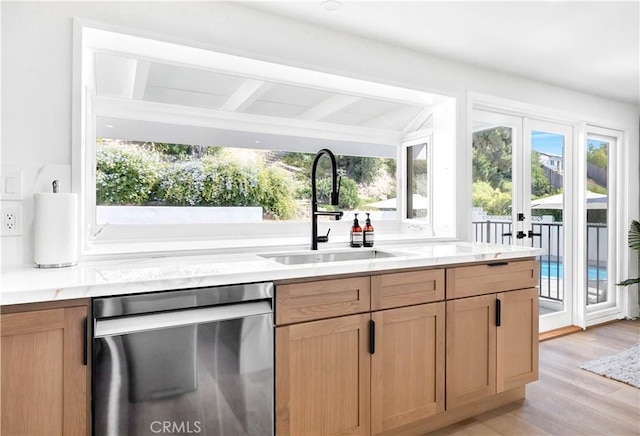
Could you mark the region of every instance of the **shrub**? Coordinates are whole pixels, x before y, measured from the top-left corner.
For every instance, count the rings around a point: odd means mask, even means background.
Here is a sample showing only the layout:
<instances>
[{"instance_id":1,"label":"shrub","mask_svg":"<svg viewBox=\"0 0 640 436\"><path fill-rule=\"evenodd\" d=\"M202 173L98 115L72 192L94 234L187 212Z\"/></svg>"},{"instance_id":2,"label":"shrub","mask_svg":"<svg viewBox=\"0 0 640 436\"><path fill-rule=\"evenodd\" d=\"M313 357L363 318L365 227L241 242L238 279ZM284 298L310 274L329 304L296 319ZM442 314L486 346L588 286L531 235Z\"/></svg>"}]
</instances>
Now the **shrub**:
<instances>
[{"instance_id":1,"label":"shrub","mask_svg":"<svg viewBox=\"0 0 640 436\"><path fill-rule=\"evenodd\" d=\"M503 192L499 189L495 189L487 182L474 182L472 192L473 207L482 207L488 215L510 215L512 201L510 192Z\"/></svg>"},{"instance_id":2,"label":"shrub","mask_svg":"<svg viewBox=\"0 0 640 436\"><path fill-rule=\"evenodd\" d=\"M148 202L155 194L158 187L164 166L158 154L130 146L101 144L97 149L96 202L100 205L116 204L121 205L139 205Z\"/></svg>"},{"instance_id":3,"label":"shrub","mask_svg":"<svg viewBox=\"0 0 640 436\"><path fill-rule=\"evenodd\" d=\"M286 172L278 168L268 168L261 165L255 168L247 164L240 164L230 159L206 157L199 160L181 161L171 165L160 184L161 195L166 204L180 206L261 206L264 212L276 219L289 219L294 216L295 208L292 190Z\"/></svg>"},{"instance_id":4,"label":"shrub","mask_svg":"<svg viewBox=\"0 0 640 436\"><path fill-rule=\"evenodd\" d=\"M358 187L356 182L350 178L343 176L341 179L338 208L343 209L355 209L360 203L358 192ZM330 204L330 196L332 188L331 179L329 178L323 178L318 180L316 185L317 191L317 199L320 204ZM311 200L311 188L310 184L306 184L298 193Z\"/></svg>"}]
</instances>

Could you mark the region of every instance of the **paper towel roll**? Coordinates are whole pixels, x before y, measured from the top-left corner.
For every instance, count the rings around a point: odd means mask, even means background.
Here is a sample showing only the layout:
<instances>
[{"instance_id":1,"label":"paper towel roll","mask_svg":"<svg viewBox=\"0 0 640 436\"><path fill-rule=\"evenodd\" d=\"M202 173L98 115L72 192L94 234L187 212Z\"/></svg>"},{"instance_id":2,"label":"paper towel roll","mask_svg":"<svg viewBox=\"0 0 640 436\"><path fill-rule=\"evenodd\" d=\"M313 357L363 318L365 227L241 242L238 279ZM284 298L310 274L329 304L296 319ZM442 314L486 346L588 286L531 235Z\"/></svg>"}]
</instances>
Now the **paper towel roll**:
<instances>
[{"instance_id":1,"label":"paper towel roll","mask_svg":"<svg viewBox=\"0 0 640 436\"><path fill-rule=\"evenodd\" d=\"M69 266L77 264L77 194L71 193L34 193L34 260L37 267L48 268Z\"/></svg>"}]
</instances>

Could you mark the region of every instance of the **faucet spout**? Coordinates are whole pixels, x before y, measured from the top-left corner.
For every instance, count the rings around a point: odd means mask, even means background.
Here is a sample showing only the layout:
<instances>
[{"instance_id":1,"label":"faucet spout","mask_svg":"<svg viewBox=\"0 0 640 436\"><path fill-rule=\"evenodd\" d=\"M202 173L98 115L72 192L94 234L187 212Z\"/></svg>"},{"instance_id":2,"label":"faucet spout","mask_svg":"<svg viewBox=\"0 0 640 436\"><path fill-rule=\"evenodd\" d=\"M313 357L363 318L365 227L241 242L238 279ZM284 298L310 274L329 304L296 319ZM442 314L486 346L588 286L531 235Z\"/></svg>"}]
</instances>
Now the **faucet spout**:
<instances>
[{"instance_id":1,"label":"faucet spout","mask_svg":"<svg viewBox=\"0 0 640 436\"><path fill-rule=\"evenodd\" d=\"M335 212L331 211L318 211L317 189L316 178L318 162L323 155L327 155L331 161L332 179L331 205L339 205L339 195L341 178L338 177L336 160L334 155L329 149L321 149L316 155L313 161L311 173L312 192L311 209L312 230L311 241L311 250L317 250L317 246L318 242L328 242L328 236L319 238L317 234L317 218L319 215L326 216L333 216L338 221L343 215L342 211Z\"/></svg>"}]
</instances>

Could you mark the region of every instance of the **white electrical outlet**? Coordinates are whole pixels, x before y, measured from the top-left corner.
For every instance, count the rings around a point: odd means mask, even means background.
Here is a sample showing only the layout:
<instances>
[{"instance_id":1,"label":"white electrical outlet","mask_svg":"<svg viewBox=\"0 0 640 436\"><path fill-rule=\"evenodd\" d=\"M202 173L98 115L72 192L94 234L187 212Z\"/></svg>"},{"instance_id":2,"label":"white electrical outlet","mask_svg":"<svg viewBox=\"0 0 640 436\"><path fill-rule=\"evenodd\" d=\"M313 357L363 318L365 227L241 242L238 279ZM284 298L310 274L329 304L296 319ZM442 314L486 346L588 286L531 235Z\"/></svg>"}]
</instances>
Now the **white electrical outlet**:
<instances>
[{"instance_id":1,"label":"white electrical outlet","mask_svg":"<svg viewBox=\"0 0 640 436\"><path fill-rule=\"evenodd\" d=\"M3 206L1 209L1 223L0 232L2 236L20 236L22 233L22 206Z\"/></svg>"}]
</instances>

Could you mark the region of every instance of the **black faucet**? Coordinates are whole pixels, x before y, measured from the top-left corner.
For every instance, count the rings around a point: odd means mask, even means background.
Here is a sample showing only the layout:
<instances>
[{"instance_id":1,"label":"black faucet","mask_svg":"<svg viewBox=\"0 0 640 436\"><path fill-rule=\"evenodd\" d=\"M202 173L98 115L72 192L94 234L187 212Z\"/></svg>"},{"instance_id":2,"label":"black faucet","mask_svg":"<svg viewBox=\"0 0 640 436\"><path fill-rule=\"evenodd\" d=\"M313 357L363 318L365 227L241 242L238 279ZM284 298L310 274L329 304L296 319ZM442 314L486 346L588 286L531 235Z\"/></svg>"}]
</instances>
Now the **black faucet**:
<instances>
[{"instance_id":1,"label":"black faucet","mask_svg":"<svg viewBox=\"0 0 640 436\"><path fill-rule=\"evenodd\" d=\"M318 211L318 206L316 188L316 173L318 162L321 156L325 154L330 158L332 167L332 182L331 205L338 205L340 185L341 178L339 179L337 175L337 167L334 154L329 149L321 149L316 155L313 162L311 176L312 187L311 216L312 225L311 244L311 250L317 250L319 242L328 242L329 231L325 236L317 236L317 218L319 215L328 216L334 216L337 221L344 215L342 211L333 212L331 211Z\"/></svg>"}]
</instances>

